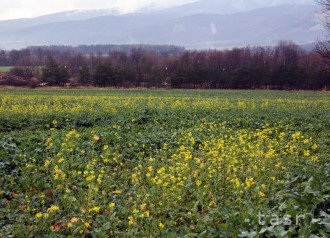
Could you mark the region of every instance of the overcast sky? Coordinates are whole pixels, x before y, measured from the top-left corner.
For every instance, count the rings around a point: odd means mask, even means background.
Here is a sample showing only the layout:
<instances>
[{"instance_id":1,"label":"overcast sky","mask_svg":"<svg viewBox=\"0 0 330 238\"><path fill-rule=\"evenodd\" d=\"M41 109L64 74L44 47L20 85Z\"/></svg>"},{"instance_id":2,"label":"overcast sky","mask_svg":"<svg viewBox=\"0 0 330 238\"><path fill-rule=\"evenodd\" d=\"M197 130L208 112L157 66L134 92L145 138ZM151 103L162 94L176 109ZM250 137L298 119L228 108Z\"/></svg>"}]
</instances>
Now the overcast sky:
<instances>
[{"instance_id":1,"label":"overcast sky","mask_svg":"<svg viewBox=\"0 0 330 238\"><path fill-rule=\"evenodd\" d=\"M93 9L110 9L115 8L121 12L131 12L138 9L148 7L164 7L173 5L177 5L189 2L193 2L195 0L56 0L52 1L46 0L0 0L0 20L9 19L13 19L38 16L56 12L64 11L68 10Z\"/></svg>"},{"instance_id":2,"label":"overcast sky","mask_svg":"<svg viewBox=\"0 0 330 238\"><path fill-rule=\"evenodd\" d=\"M115 9L121 13L132 12L139 9L148 8L157 8L178 5L190 2L194 2L199 0L52 0L0 0L0 20L9 19L13 19L31 17L39 16L62 11L88 9ZM315 0L231 0L204 0L205 2L212 1L222 1L227 4L242 5L256 5L259 3L263 3L267 5L282 3L308 3L315 2Z\"/></svg>"}]
</instances>

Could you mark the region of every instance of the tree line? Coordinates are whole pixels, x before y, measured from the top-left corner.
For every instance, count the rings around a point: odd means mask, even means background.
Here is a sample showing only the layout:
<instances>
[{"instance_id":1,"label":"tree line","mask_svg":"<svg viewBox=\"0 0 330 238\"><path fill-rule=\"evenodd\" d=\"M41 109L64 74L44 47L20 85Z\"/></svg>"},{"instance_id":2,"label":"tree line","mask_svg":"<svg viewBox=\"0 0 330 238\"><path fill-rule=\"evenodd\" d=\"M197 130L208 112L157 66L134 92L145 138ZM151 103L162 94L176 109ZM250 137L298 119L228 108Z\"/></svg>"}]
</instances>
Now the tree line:
<instances>
[{"instance_id":1,"label":"tree line","mask_svg":"<svg viewBox=\"0 0 330 238\"><path fill-rule=\"evenodd\" d=\"M316 1L322 8L322 15L324 26L327 32L328 32L328 36L326 40L319 41L316 49L319 54L325 59L327 60L330 65L330 0L316 0Z\"/></svg>"},{"instance_id":2,"label":"tree line","mask_svg":"<svg viewBox=\"0 0 330 238\"><path fill-rule=\"evenodd\" d=\"M87 46L81 47L85 51L80 51L76 48L60 46L44 47L35 47L12 51L0 51L0 65L8 65L15 66L9 74L18 76L27 82L32 79L40 85L59 86L69 85L73 86L122 87L151 87L184 88L233 89L307 89L318 90L330 87L330 69L328 63L317 50L311 51L306 51L292 42L281 41L276 47L252 47L236 48L225 50L184 50L179 47L161 47L158 51L156 46L149 47L136 45L120 50L120 48L98 47L98 49L105 49L97 53L86 50Z\"/></svg>"}]
</instances>

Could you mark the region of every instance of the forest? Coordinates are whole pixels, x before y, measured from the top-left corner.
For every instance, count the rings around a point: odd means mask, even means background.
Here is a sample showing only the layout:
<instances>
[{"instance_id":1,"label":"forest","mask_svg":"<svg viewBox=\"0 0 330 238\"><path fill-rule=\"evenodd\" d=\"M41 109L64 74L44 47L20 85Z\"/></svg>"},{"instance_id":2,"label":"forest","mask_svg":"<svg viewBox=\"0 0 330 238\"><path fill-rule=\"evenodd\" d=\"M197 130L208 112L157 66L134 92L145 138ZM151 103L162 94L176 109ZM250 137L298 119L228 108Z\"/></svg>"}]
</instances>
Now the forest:
<instances>
[{"instance_id":1,"label":"forest","mask_svg":"<svg viewBox=\"0 0 330 238\"><path fill-rule=\"evenodd\" d=\"M0 66L10 66L10 71L1 74L0 85L27 86L33 87L42 86L68 86L72 87L83 86L132 88L134 87L208 89L265 89L288 90L326 90L330 88L330 75L329 62L316 50L305 50L293 42L281 41L276 46L262 47L252 46L221 50L188 50L182 47L167 45L117 45L71 46L53 46L31 47L19 50L4 51L0 49Z\"/></svg>"}]
</instances>

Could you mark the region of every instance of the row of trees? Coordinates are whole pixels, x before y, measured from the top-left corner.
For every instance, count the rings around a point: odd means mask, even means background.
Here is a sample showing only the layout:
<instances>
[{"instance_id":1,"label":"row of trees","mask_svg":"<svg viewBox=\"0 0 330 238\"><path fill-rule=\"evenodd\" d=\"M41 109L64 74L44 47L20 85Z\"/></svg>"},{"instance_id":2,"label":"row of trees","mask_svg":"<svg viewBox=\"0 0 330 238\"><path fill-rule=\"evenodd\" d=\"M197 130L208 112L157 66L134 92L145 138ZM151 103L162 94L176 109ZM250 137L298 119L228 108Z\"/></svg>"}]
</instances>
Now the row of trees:
<instances>
[{"instance_id":1,"label":"row of trees","mask_svg":"<svg viewBox=\"0 0 330 238\"><path fill-rule=\"evenodd\" d=\"M39 49L39 55L32 54L28 56L24 53L24 58L18 59L18 63L24 61L26 66L13 68L12 73L26 79L34 77L44 84L62 86L68 83L72 85L92 85L102 87L161 87L184 88L203 88L222 89L226 88L241 89L255 89L259 88L282 89L317 89L330 88L330 73L329 66L317 51L308 52L291 42L282 41L275 47L257 47L235 48L230 50L186 51L165 54L155 51L150 51L139 47L133 48L129 51L112 51L105 55L97 55L91 54L83 55L78 53L63 51L52 51L48 49L41 54L45 49Z\"/></svg>"},{"instance_id":2,"label":"row of trees","mask_svg":"<svg viewBox=\"0 0 330 238\"><path fill-rule=\"evenodd\" d=\"M171 78L173 87L193 87L196 85L203 85L209 88L239 88L237 89L258 88L289 89L320 89L330 85L330 77L328 67L320 56L315 52L305 52L296 45L289 42L281 42L278 46L272 49L266 48L254 48L234 49L229 51L217 52L201 52L189 53L185 55L173 66L174 69Z\"/></svg>"},{"instance_id":3,"label":"row of trees","mask_svg":"<svg viewBox=\"0 0 330 238\"><path fill-rule=\"evenodd\" d=\"M46 59L50 57L54 57L58 59L63 62L74 58L75 57L80 58L87 55L91 57L97 57L110 55L116 52L123 52L129 54L133 51L138 48L144 51L152 52L156 52L164 56L169 55L176 55L181 53L185 51L186 48L172 45L133 45L91 45L69 46L58 45L46 46L34 46L19 50L12 50L8 51L0 50L0 66L32 66L43 65Z\"/></svg>"}]
</instances>

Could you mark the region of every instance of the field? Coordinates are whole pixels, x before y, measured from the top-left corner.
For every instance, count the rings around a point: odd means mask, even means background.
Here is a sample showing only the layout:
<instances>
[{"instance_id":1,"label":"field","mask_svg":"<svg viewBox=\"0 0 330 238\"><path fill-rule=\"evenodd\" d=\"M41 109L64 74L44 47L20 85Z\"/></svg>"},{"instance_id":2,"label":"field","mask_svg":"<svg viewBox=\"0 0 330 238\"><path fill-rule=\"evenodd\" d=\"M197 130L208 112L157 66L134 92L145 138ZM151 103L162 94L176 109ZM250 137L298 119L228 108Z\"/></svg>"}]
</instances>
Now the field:
<instances>
[{"instance_id":1,"label":"field","mask_svg":"<svg viewBox=\"0 0 330 238\"><path fill-rule=\"evenodd\" d=\"M6 72L11 71L9 70L14 67L11 66L0 66L0 72Z\"/></svg>"},{"instance_id":2,"label":"field","mask_svg":"<svg viewBox=\"0 0 330 238\"><path fill-rule=\"evenodd\" d=\"M297 237L329 237L330 230L330 94L326 92L231 91L147 90L0 90L0 237L60 237L64 236L73 237Z\"/></svg>"}]
</instances>

